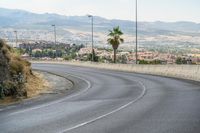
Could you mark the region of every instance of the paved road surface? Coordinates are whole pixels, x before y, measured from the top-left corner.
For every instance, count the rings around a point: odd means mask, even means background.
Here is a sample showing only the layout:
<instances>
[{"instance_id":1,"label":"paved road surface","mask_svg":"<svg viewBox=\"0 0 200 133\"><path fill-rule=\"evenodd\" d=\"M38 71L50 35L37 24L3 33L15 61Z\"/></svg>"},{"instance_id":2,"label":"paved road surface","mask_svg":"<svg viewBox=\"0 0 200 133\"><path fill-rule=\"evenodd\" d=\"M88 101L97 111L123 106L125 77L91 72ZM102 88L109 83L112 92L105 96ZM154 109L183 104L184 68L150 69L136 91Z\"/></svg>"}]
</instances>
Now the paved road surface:
<instances>
[{"instance_id":1,"label":"paved road surface","mask_svg":"<svg viewBox=\"0 0 200 133\"><path fill-rule=\"evenodd\" d=\"M3 133L82 133L200 133L200 83L195 82L162 77L155 76L113 71L106 70L102 70L63 65L34 64L32 68L43 70L62 75L74 81L74 88L70 95L66 94L53 96L47 100L44 100L17 105L0 110L0 132ZM70 75L72 74L76 76L76 77Z\"/></svg>"}]
</instances>

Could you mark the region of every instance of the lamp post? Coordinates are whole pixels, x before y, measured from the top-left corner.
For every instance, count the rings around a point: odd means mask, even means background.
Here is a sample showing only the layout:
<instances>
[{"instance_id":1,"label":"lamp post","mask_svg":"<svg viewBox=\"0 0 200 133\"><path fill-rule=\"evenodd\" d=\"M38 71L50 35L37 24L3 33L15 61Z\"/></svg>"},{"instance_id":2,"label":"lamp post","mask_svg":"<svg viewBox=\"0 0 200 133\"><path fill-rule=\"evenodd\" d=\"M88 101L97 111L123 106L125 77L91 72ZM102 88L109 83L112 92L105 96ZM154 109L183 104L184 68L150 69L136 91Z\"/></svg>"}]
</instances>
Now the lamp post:
<instances>
[{"instance_id":1,"label":"lamp post","mask_svg":"<svg viewBox=\"0 0 200 133\"><path fill-rule=\"evenodd\" d=\"M136 51L135 56L136 60L136 64L138 64L138 4L137 0L136 0L136 1L135 5L136 3L135 7L136 11L135 10L136 15L135 13L136 19L135 17L136 21L135 23L136 31L136 37L135 35L136 41L136 46L135 49L136 49L135 53Z\"/></svg>"},{"instance_id":2,"label":"lamp post","mask_svg":"<svg viewBox=\"0 0 200 133\"><path fill-rule=\"evenodd\" d=\"M57 50L56 46L57 48L56 44L57 46L56 33L56 25L54 24L51 26L54 27L54 33L55 45L56 55L55 55L57 59Z\"/></svg>"},{"instance_id":3,"label":"lamp post","mask_svg":"<svg viewBox=\"0 0 200 133\"><path fill-rule=\"evenodd\" d=\"M15 38L16 46L17 48L18 40L18 35L16 30L14 31L15 35L16 39Z\"/></svg>"},{"instance_id":4,"label":"lamp post","mask_svg":"<svg viewBox=\"0 0 200 133\"><path fill-rule=\"evenodd\" d=\"M91 25L92 39L92 61L94 61L94 46L93 33L93 26L94 28L93 20L93 16L92 15L88 15L89 18L91 18Z\"/></svg>"}]
</instances>

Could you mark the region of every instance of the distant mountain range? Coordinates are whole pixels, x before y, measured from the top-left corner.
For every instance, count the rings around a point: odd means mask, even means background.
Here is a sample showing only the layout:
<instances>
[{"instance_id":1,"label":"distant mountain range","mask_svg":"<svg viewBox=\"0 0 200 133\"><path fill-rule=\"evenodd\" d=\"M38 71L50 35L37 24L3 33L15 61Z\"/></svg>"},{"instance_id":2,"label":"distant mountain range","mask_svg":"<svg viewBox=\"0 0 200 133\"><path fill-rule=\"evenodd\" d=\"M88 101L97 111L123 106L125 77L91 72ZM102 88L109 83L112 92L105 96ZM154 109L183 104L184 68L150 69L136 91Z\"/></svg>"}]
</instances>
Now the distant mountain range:
<instances>
[{"instance_id":1,"label":"distant mountain range","mask_svg":"<svg viewBox=\"0 0 200 133\"><path fill-rule=\"evenodd\" d=\"M90 19L86 16L66 16L55 14L48 14L50 13L42 14L38 14L25 11L21 10L16 10L10 9L0 8L0 27L3 28L9 28L7 27L16 28L27 28L32 29L30 28L39 29L44 28L44 29L48 27L52 24L55 24L60 27L67 27L84 30L89 30L90 22L91 24ZM139 22L139 29L142 35L143 34L169 34L172 32L179 32L183 33L187 32L194 33L200 33L200 24L192 22L186 22L182 21L178 22L169 22L171 23L158 21L156 22ZM106 31L114 26L119 26L127 33L132 33L135 27L134 24L135 22L131 21L119 20L109 20L101 17L95 16L94 20L95 28L99 31Z\"/></svg>"},{"instance_id":2,"label":"distant mountain range","mask_svg":"<svg viewBox=\"0 0 200 133\"><path fill-rule=\"evenodd\" d=\"M4 38L10 42L15 42L15 35L13 31L16 30L18 31L18 38L22 41L33 41L42 40L54 42L54 37L52 24L55 24L57 29L57 41L62 42L69 43L84 44L90 46L91 40L91 19L86 16L66 16L55 14L51 14L47 13L43 14L38 14L25 11L21 10L16 10L10 9L0 8L0 38ZM168 49L171 45L171 50L175 50L179 49L181 51L189 49L196 51L196 49L200 49L200 24L198 23L181 21L179 22L164 22L159 21L155 22L138 22L139 36L139 42L140 48L156 49ZM119 20L115 19L111 20L103 18L98 16L94 16L94 35L95 45L104 46L106 43L108 31L115 26L120 26L120 27L124 33L125 45L121 46L128 46L127 50L131 48L129 47L134 47L135 37L134 38L135 30L135 22L127 20Z\"/></svg>"}]
</instances>

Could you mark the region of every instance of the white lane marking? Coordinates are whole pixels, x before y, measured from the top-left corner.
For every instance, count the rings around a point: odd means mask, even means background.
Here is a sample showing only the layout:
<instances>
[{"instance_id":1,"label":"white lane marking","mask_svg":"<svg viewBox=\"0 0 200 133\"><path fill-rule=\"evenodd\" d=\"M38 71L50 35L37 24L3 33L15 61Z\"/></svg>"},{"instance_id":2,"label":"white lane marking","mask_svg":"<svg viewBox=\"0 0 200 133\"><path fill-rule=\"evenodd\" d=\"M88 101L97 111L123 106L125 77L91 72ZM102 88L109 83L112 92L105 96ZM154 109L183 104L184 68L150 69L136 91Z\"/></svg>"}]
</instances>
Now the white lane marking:
<instances>
[{"instance_id":1,"label":"white lane marking","mask_svg":"<svg viewBox=\"0 0 200 133\"><path fill-rule=\"evenodd\" d=\"M31 108L26 109L16 112L10 113L9 116L15 115L21 113L23 113L29 111L38 109L49 106L55 104L62 102L70 98L76 97L88 91L91 87L91 83L87 80L83 78L70 74L67 75L77 78L78 78L84 81L88 84L88 87L82 91L73 95L68 96L62 99L58 100L54 102L48 103L50 104L45 104Z\"/></svg>"},{"instance_id":2,"label":"white lane marking","mask_svg":"<svg viewBox=\"0 0 200 133\"><path fill-rule=\"evenodd\" d=\"M75 129L89 124L96 121L106 117L123 109L136 102L142 98L145 94L147 89L146 89L145 85L141 82L139 81L135 81L137 82L142 86L143 90L141 94L142 95L140 95L135 99L132 101L131 101L128 103L110 112L100 116L93 119L79 124L72 127L66 129L60 132L61 133L67 132Z\"/></svg>"}]
</instances>

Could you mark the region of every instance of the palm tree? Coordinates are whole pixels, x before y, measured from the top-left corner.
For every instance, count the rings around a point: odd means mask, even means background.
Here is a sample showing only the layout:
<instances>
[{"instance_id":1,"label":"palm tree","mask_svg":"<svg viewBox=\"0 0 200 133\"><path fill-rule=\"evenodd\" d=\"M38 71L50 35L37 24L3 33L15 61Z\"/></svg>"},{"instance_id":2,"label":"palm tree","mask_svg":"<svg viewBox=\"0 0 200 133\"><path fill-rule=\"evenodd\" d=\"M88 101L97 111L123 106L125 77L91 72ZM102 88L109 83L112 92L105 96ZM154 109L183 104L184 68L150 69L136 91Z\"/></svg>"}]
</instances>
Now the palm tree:
<instances>
[{"instance_id":1,"label":"palm tree","mask_svg":"<svg viewBox=\"0 0 200 133\"><path fill-rule=\"evenodd\" d=\"M120 44L124 42L124 39L120 37L124 34L123 33L120 29L118 25L118 27L114 27L113 30L109 30L110 33L107 35L111 38L108 38L107 42L111 45L112 45L114 52L114 63L116 63L116 53L118 48Z\"/></svg>"}]
</instances>

